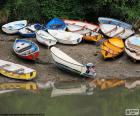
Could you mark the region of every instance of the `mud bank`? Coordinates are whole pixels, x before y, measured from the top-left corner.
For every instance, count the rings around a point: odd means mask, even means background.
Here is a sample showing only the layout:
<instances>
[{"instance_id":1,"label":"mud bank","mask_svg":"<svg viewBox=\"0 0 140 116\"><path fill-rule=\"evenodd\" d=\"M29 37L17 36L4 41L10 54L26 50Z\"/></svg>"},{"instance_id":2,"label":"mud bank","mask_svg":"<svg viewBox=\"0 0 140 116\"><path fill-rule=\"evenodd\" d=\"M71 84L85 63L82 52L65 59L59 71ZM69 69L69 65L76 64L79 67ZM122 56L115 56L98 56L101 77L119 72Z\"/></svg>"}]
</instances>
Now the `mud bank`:
<instances>
[{"instance_id":1,"label":"mud bank","mask_svg":"<svg viewBox=\"0 0 140 116\"><path fill-rule=\"evenodd\" d=\"M102 57L99 52L99 48L92 43L88 43L84 42L77 45L66 45L60 44L54 45L59 48L63 51L68 54L73 58L81 63L85 64L89 62L96 64L96 68L97 74L95 78L114 79L112 78L125 79L135 79L140 77L140 64L138 61L137 63L133 63L130 59L125 53L121 56L115 59L109 60L104 61ZM15 55L12 48L14 40L19 37L14 35L8 36L10 35L0 34L0 59L6 60L24 65L34 69L37 70L37 76L34 80L34 81L41 82L45 82L49 80L64 81L81 81L82 76L81 78L80 76L67 72L65 72L57 68L53 63L52 57L51 56L50 51L47 47L40 44L34 39L36 38L28 38L33 41L34 41L39 45L40 49L40 55L39 59L46 62L49 62L49 64L42 64L24 60L20 58ZM18 81L16 80L10 79L0 75L0 82L9 82ZM82 80L85 80L84 77Z\"/></svg>"}]
</instances>

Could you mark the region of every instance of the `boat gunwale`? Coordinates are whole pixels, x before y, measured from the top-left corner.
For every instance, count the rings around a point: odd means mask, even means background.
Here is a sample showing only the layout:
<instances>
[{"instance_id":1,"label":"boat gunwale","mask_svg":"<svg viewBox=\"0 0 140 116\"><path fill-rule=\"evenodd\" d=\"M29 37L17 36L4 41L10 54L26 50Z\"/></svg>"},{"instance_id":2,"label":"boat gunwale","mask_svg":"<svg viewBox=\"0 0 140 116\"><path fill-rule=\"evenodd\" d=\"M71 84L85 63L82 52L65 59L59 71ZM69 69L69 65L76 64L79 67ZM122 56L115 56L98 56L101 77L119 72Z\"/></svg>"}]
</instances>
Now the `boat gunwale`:
<instances>
[{"instance_id":1,"label":"boat gunwale","mask_svg":"<svg viewBox=\"0 0 140 116\"><path fill-rule=\"evenodd\" d=\"M117 25L117 26L120 26L124 28L131 29L132 31L133 28L131 24L122 21L117 19L114 19L114 18L108 18L108 17L100 17L98 19L99 22L103 24L112 24L113 25L112 23L103 23L103 20L107 21L108 22L111 21L111 22L115 22L115 24L114 25L116 25L116 21L118 24L121 24L121 25ZM122 26L123 25L123 26Z\"/></svg>"}]
</instances>

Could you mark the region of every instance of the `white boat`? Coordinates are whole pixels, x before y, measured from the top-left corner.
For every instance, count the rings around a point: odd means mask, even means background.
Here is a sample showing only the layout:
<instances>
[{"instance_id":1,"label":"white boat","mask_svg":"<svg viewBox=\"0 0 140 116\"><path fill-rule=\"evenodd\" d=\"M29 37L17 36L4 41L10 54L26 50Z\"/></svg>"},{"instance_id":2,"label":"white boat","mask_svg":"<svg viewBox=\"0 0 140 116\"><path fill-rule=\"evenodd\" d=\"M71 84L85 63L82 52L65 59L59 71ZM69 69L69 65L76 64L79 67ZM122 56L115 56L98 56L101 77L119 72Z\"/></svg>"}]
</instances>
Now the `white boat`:
<instances>
[{"instance_id":1,"label":"white boat","mask_svg":"<svg viewBox=\"0 0 140 116\"><path fill-rule=\"evenodd\" d=\"M76 61L66 54L57 48L55 47L53 47L49 50L51 50L51 54L54 61L57 66L63 69L69 70L69 71L77 73L80 75L88 77L94 77L96 74L94 65L92 63L88 63L85 65L82 64Z\"/></svg>"},{"instance_id":2,"label":"white boat","mask_svg":"<svg viewBox=\"0 0 140 116\"><path fill-rule=\"evenodd\" d=\"M62 89L58 89L55 87L53 87L51 95L51 97L61 96L66 95L81 95L84 94L85 96L88 89L89 88L85 85L81 85L81 87L73 88Z\"/></svg>"},{"instance_id":3,"label":"white boat","mask_svg":"<svg viewBox=\"0 0 140 116\"><path fill-rule=\"evenodd\" d=\"M68 25L69 25L67 28L72 31L81 30L84 28L86 28L94 31L98 31L99 27L100 26L90 23L76 20L72 20L64 19L62 20ZM72 26L72 25L76 25L75 28L75 30ZM77 26L77 27L76 28L76 26Z\"/></svg>"},{"instance_id":4,"label":"white boat","mask_svg":"<svg viewBox=\"0 0 140 116\"><path fill-rule=\"evenodd\" d=\"M21 65L10 62L4 60L0 60L0 73L5 76L16 79L29 80L33 79L33 77L34 79L36 75L36 71L35 70Z\"/></svg>"},{"instance_id":5,"label":"white boat","mask_svg":"<svg viewBox=\"0 0 140 116\"><path fill-rule=\"evenodd\" d=\"M124 28L131 29L131 31L133 27L132 26L132 25L119 20L112 18L103 17L99 17L98 19L99 23L104 24L110 24L119 26Z\"/></svg>"},{"instance_id":6,"label":"white boat","mask_svg":"<svg viewBox=\"0 0 140 116\"><path fill-rule=\"evenodd\" d=\"M36 32L36 37L37 41L49 47L56 44L57 42L57 40L52 36L48 33L42 30L40 30Z\"/></svg>"},{"instance_id":7,"label":"white boat","mask_svg":"<svg viewBox=\"0 0 140 116\"><path fill-rule=\"evenodd\" d=\"M19 30L19 34L24 37L35 37L36 33L35 32L43 27L41 26L43 25L41 25L37 23L35 24L33 24L25 27Z\"/></svg>"},{"instance_id":8,"label":"white boat","mask_svg":"<svg viewBox=\"0 0 140 116\"><path fill-rule=\"evenodd\" d=\"M77 44L81 42L82 40L83 35L75 33L63 31L64 30L51 30L49 29L48 31L52 36L56 38L59 43L68 44Z\"/></svg>"},{"instance_id":9,"label":"white boat","mask_svg":"<svg viewBox=\"0 0 140 116\"><path fill-rule=\"evenodd\" d=\"M100 24L100 28L103 33L109 37L116 37L114 36L119 37L121 37L119 38L125 39L132 35L133 33L134 35L134 31L130 29L121 27L116 25L108 24Z\"/></svg>"},{"instance_id":10,"label":"white boat","mask_svg":"<svg viewBox=\"0 0 140 116\"><path fill-rule=\"evenodd\" d=\"M85 36L88 35L86 36L91 35L93 35L93 33L98 33L90 29L81 27L81 26L71 24L67 24L67 28L69 32L77 33Z\"/></svg>"},{"instance_id":11,"label":"white boat","mask_svg":"<svg viewBox=\"0 0 140 116\"><path fill-rule=\"evenodd\" d=\"M127 54L131 57L136 60L140 60L140 35L136 34L136 35L129 37L125 42L125 50Z\"/></svg>"},{"instance_id":12,"label":"white boat","mask_svg":"<svg viewBox=\"0 0 140 116\"><path fill-rule=\"evenodd\" d=\"M16 21L8 23L2 26L3 33L4 32L8 34L14 34L18 32L20 28L21 29L24 28L27 24L27 20L19 20L21 21Z\"/></svg>"},{"instance_id":13,"label":"white boat","mask_svg":"<svg viewBox=\"0 0 140 116\"><path fill-rule=\"evenodd\" d=\"M99 17L98 20L100 23L100 28L103 33L109 37L115 37L115 36L119 37L123 39L125 39L132 35L133 33L134 35L134 29L133 31L132 25L129 24L116 19L103 17Z\"/></svg>"}]
</instances>

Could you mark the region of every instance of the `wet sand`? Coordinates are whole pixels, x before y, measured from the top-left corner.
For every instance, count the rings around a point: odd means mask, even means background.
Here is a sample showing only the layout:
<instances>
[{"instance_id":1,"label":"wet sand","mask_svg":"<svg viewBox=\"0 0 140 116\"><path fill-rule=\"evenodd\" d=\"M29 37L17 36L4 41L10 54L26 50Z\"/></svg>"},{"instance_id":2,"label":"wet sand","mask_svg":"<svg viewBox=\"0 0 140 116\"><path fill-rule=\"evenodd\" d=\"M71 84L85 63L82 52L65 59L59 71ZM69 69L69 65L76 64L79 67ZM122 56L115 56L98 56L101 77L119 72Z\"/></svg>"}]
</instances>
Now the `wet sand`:
<instances>
[{"instance_id":1,"label":"wet sand","mask_svg":"<svg viewBox=\"0 0 140 116\"><path fill-rule=\"evenodd\" d=\"M140 64L139 62L135 63L133 63L130 59L125 53L120 56L120 57L110 60L104 60L99 52L99 47L95 46L94 43L91 43L83 42L77 45L66 45L60 44L54 45L59 48L63 51L68 54L74 59L81 63L85 64L91 62L95 64L96 64L96 70L97 74L95 78L114 79L114 78L123 79L135 79L140 77ZM59 69L53 64L53 61L51 56L50 51L47 47L42 45L35 40L35 38L30 38L28 39L34 41L39 45L40 49L40 55L39 59L46 62L48 62L51 64L41 64L30 61L24 60L16 56L13 51L12 47L15 39L20 37L15 35L11 35L11 36L4 34L0 34L0 59L1 59L24 65L34 69L37 71L37 76L33 81L41 82L45 82L49 80L64 81L76 81L87 80L87 79L71 73L70 72L66 72ZM4 75L0 75L0 82L10 82L19 81L17 80L12 79L2 76Z\"/></svg>"}]
</instances>

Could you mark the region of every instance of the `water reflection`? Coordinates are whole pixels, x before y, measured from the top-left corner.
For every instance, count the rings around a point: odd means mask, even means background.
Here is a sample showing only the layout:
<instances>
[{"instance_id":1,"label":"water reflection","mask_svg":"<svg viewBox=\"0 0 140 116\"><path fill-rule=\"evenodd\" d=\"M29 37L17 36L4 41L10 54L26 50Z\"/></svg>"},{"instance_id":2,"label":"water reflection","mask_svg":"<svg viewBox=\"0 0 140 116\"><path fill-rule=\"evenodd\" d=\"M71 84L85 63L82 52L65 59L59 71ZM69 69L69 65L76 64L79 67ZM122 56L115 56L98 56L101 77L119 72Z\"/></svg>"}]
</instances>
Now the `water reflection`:
<instances>
[{"instance_id":1,"label":"water reflection","mask_svg":"<svg viewBox=\"0 0 140 116\"><path fill-rule=\"evenodd\" d=\"M63 84L63 87L60 86L62 84L60 84L61 82L48 81L43 83L39 82L10 82L0 83L0 94L1 94L22 90L32 91L37 92L39 90L43 89L47 89L51 88L51 97L61 96L68 95L92 95L94 93L95 89L96 88L100 88L101 90L105 90L110 88L119 87L117 86L122 86L129 89L132 89L140 85L140 80L124 80L114 79L110 80L100 79L95 79L88 82L80 83L82 82L72 83L68 83L68 82L64 84L63 82L62 86ZM58 87L57 85L59 82L59 86ZM71 85L73 86L70 86Z\"/></svg>"},{"instance_id":2,"label":"water reflection","mask_svg":"<svg viewBox=\"0 0 140 116\"><path fill-rule=\"evenodd\" d=\"M28 90L33 90L34 91L38 89L38 87L36 83L34 82L8 82L4 83L0 83L0 90L23 90L21 89Z\"/></svg>"},{"instance_id":3,"label":"water reflection","mask_svg":"<svg viewBox=\"0 0 140 116\"><path fill-rule=\"evenodd\" d=\"M90 87L86 84L82 84L78 87L67 88L59 89L54 86L53 87L51 95L51 97L53 97L65 95L79 95L77 94L84 95L92 95L93 93L93 89L95 88L91 87Z\"/></svg>"}]
</instances>

